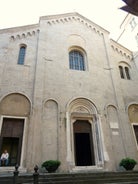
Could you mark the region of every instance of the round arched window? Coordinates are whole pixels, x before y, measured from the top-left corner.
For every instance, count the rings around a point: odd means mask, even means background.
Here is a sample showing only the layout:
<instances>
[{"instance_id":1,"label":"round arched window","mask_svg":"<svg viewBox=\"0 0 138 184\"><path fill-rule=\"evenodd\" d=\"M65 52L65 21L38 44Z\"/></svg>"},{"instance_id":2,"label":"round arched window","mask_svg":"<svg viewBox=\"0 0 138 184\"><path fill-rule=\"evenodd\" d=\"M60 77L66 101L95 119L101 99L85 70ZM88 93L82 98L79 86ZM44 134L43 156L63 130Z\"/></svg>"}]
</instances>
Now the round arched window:
<instances>
[{"instance_id":1,"label":"round arched window","mask_svg":"<svg viewBox=\"0 0 138 184\"><path fill-rule=\"evenodd\" d=\"M69 65L70 69L76 70L80 70L84 71L85 70L85 66L84 57L82 53L79 51L77 50L73 50L69 52Z\"/></svg>"}]
</instances>

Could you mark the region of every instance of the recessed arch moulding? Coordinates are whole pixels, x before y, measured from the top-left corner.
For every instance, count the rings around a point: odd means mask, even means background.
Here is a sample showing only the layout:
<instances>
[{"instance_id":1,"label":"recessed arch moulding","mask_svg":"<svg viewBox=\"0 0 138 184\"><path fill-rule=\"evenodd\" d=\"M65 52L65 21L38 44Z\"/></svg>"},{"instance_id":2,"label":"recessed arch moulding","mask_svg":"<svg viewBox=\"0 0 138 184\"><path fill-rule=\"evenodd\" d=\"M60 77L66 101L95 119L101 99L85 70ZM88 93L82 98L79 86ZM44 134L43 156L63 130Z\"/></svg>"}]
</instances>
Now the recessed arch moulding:
<instances>
[{"instance_id":1,"label":"recessed arch moulding","mask_svg":"<svg viewBox=\"0 0 138 184\"><path fill-rule=\"evenodd\" d=\"M26 96L19 93L11 93L13 94L9 94L3 98L0 102L0 114L4 115L13 116L24 116L22 117L27 116L25 117L29 116L31 108L31 104L29 100Z\"/></svg>"},{"instance_id":2,"label":"recessed arch moulding","mask_svg":"<svg viewBox=\"0 0 138 184\"><path fill-rule=\"evenodd\" d=\"M101 134L100 119L99 115L98 115L96 107L90 100L83 98L78 98L73 100L68 104L67 108L66 117L66 131L67 139L67 160L69 168L69 170L74 170L77 168L78 170L78 168L75 162L75 148L76 150L74 143L74 135L73 126L76 121L80 120L80 122L83 122L83 120L89 122L91 125L91 137L92 135L91 139L93 139L94 145L93 145L95 157L95 165L91 165L87 167L87 169L98 168L96 169L103 167L103 150Z\"/></svg>"}]
</instances>

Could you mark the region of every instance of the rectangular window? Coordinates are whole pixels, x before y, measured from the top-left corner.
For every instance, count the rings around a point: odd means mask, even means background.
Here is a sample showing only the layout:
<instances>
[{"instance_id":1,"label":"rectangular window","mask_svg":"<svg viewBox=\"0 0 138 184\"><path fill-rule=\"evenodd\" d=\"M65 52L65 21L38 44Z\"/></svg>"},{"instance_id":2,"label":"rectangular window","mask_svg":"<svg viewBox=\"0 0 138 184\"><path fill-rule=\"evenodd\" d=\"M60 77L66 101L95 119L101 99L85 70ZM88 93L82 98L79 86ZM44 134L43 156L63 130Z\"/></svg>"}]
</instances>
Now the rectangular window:
<instances>
[{"instance_id":1,"label":"rectangular window","mask_svg":"<svg viewBox=\"0 0 138 184\"><path fill-rule=\"evenodd\" d=\"M137 24L135 19L134 16L130 22L131 30L133 30L136 26Z\"/></svg>"}]
</instances>

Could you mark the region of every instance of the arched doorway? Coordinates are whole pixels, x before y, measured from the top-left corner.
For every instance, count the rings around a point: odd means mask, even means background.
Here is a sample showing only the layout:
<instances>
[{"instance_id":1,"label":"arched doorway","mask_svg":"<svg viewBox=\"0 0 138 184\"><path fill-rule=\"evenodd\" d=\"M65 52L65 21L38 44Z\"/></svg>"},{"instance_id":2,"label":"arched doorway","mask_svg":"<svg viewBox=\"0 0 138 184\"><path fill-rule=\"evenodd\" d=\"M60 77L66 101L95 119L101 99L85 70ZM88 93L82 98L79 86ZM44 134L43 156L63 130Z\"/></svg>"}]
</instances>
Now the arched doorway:
<instances>
[{"instance_id":1,"label":"arched doorway","mask_svg":"<svg viewBox=\"0 0 138 184\"><path fill-rule=\"evenodd\" d=\"M9 154L9 161L8 165L11 166L15 166L16 163L20 164L21 154L22 143L23 137L24 123L24 119L6 118L8 117L4 118L3 117L2 130L1 128L0 143L0 151L1 155L4 151L5 150L7 150Z\"/></svg>"},{"instance_id":2,"label":"arched doorway","mask_svg":"<svg viewBox=\"0 0 138 184\"><path fill-rule=\"evenodd\" d=\"M8 166L13 166L17 163L19 164L17 165L23 166L23 157L26 147L25 142L27 138L26 135L27 127L26 125L27 117L29 117L30 113L31 105L29 99L25 96L21 94L17 93L13 93L4 97L0 102L0 114L1 118L0 125L0 154L2 154L4 150L7 150L9 154L9 162ZM24 151L23 149L24 147Z\"/></svg>"},{"instance_id":3,"label":"arched doorway","mask_svg":"<svg viewBox=\"0 0 138 184\"><path fill-rule=\"evenodd\" d=\"M93 141L91 125L88 121L82 120L76 120L74 124L73 123L74 139L74 147L75 161L75 165L78 166L88 166L95 165L95 159L94 152Z\"/></svg>"},{"instance_id":4,"label":"arched doorway","mask_svg":"<svg viewBox=\"0 0 138 184\"><path fill-rule=\"evenodd\" d=\"M132 124L134 136L136 143L137 147L138 145L138 104L131 104L128 109L128 114L130 123Z\"/></svg>"},{"instance_id":5,"label":"arched doorway","mask_svg":"<svg viewBox=\"0 0 138 184\"><path fill-rule=\"evenodd\" d=\"M67 151L67 160L69 168L73 171L73 170L80 169L80 170L85 169L97 169L102 167L104 163L103 160L103 152L101 135L100 130L100 118L98 114L97 115L97 110L95 106L90 100L83 98L78 98L69 103L66 114L66 121Z\"/></svg>"}]
</instances>

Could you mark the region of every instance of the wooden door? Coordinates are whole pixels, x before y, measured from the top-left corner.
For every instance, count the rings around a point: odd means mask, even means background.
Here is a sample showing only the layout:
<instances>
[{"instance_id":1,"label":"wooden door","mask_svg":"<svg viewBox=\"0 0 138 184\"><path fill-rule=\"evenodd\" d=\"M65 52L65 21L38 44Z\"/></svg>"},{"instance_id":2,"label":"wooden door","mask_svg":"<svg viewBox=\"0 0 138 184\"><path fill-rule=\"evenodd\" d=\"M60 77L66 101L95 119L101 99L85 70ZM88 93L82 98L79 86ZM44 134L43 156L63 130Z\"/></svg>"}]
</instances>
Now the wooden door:
<instances>
[{"instance_id":1,"label":"wooden door","mask_svg":"<svg viewBox=\"0 0 138 184\"><path fill-rule=\"evenodd\" d=\"M0 150L1 154L6 148L9 154L9 165L12 166L16 164L16 163L20 164L21 151L22 145L23 134L24 124L24 119L6 118L4 118L3 121L1 133L0 140Z\"/></svg>"}]
</instances>

